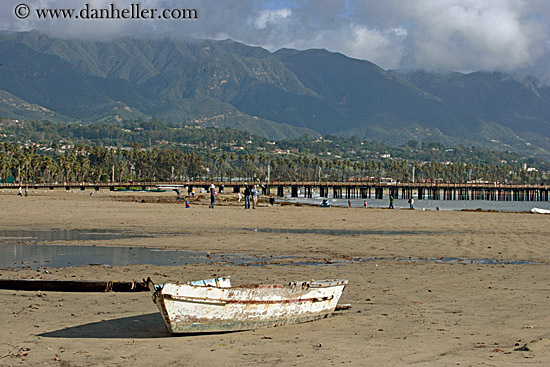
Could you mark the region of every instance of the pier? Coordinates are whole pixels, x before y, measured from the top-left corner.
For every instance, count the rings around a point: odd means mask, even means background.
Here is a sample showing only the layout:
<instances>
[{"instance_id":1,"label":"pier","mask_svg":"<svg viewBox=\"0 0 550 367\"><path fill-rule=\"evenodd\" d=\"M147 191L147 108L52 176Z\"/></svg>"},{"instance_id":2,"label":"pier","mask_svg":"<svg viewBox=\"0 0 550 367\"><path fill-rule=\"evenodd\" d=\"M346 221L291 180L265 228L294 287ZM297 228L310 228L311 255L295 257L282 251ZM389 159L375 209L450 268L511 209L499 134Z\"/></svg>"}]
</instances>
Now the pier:
<instances>
[{"instance_id":1,"label":"pier","mask_svg":"<svg viewBox=\"0 0 550 367\"><path fill-rule=\"evenodd\" d=\"M333 198L344 199L383 199L385 194L391 194L394 198L409 199L413 197L418 200L480 200L503 201L549 201L549 195L550 185L521 185L499 184L455 184L441 183L437 184L429 183L370 183L328 182L326 183L285 183L291 187L291 197L298 197L297 193L306 198L312 198L311 192L314 188L319 190L320 197L328 197L331 192Z\"/></svg>"},{"instance_id":2,"label":"pier","mask_svg":"<svg viewBox=\"0 0 550 367\"><path fill-rule=\"evenodd\" d=\"M275 195L281 197L285 195L285 190L289 190L291 197L297 197L312 198L314 191L318 191L320 197L328 198L329 194L335 199L383 199L384 194L391 194L394 198L408 199L414 196L416 200L481 200L504 201L549 201L550 185L523 185L488 183L392 183L366 182L315 182L275 181L270 183L264 182L255 182L262 195ZM46 183L0 184L0 189L16 189L20 186L24 188L37 189L93 190L107 189L113 191L123 189L147 190L156 189L159 185L174 186L182 186L181 192L185 193L184 188L207 188L213 183L218 189L223 188L225 193L242 191L247 184L254 184L251 182L239 181L195 180L195 181L147 182L110 182L94 183L82 182Z\"/></svg>"}]
</instances>

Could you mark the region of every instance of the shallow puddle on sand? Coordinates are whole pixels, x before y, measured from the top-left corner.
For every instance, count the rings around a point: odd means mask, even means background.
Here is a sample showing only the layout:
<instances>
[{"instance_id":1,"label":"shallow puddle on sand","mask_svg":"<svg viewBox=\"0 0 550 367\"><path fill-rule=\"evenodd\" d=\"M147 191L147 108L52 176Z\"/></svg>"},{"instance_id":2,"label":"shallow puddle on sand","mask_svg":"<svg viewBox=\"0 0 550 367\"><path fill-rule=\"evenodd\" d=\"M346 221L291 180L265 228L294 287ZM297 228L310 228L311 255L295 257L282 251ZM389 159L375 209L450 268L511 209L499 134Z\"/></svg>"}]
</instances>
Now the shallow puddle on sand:
<instances>
[{"instance_id":1,"label":"shallow puddle on sand","mask_svg":"<svg viewBox=\"0 0 550 367\"><path fill-rule=\"evenodd\" d=\"M376 230L355 230L333 229L322 229L300 228L244 228L244 230L255 232L286 234L308 234L331 235L341 236L346 235L422 235L445 234L453 233L454 234L462 232L422 231Z\"/></svg>"},{"instance_id":2,"label":"shallow puddle on sand","mask_svg":"<svg viewBox=\"0 0 550 367\"><path fill-rule=\"evenodd\" d=\"M27 229L24 230L18 229L11 230L5 229L0 231L0 240L3 241L17 239L21 240L38 242L45 241L76 241L99 240L107 240L127 238L147 237L147 235L126 231L103 230L97 229L84 229L80 230L76 229L39 229L35 230Z\"/></svg>"},{"instance_id":3,"label":"shallow puddle on sand","mask_svg":"<svg viewBox=\"0 0 550 367\"><path fill-rule=\"evenodd\" d=\"M58 268L87 265L107 265L112 266L142 264L148 264L161 266L195 264L243 265L260 264L272 261L293 258L288 256L270 257L257 257L242 255L213 254L206 252L197 252L137 247L72 245L42 244L29 243L25 244L0 244L0 268L27 268L36 269L41 267Z\"/></svg>"},{"instance_id":4,"label":"shallow puddle on sand","mask_svg":"<svg viewBox=\"0 0 550 367\"><path fill-rule=\"evenodd\" d=\"M303 261L297 256L276 256L258 257L246 255L224 254L214 254L206 252L196 252L177 250L131 247L72 245L44 244L29 243L25 244L18 243L0 244L0 269L16 269L27 268L31 269L46 268L63 268L76 266L97 265L119 266L126 265L148 264L162 266L196 264L239 265L255 266L276 265L282 266L295 265L325 266L330 265L342 265L381 261L414 262L428 262L454 264L509 265L538 264L529 261L488 259L475 259L451 257L435 258L357 258L350 260L333 260Z\"/></svg>"},{"instance_id":5,"label":"shallow puddle on sand","mask_svg":"<svg viewBox=\"0 0 550 367\"><path fill-rule=\"evenodd\" d=\"M0 230L0 269L28 268L33 269L44 268L62 268L75 266L98 265L118 266L127 265L148 264L161 266L197 264L264 266L268 264L284 266L293 265L309 265L313 266L332 265L341 265L377 261L418 262L427 262L457 264L508 265L541 264L522 260L504 260L500 259L444 257L438 258L379 258L369 257L340 260L301 261L299 256L257 256L229 254L214 254L207 252L196 252L173 249L163 249L139 247L109 246L100 246L76 244L43 244L44 242L63 241L85 241L148 237L149 235L126 231L111 231L97 229L77 230L51 229L47 230ZM366 235L438 234L441 232L408 231L346 230L318 229L247 228L244 230L269 233L296 233L332 235Z\"/></svg>"}]
</instances>

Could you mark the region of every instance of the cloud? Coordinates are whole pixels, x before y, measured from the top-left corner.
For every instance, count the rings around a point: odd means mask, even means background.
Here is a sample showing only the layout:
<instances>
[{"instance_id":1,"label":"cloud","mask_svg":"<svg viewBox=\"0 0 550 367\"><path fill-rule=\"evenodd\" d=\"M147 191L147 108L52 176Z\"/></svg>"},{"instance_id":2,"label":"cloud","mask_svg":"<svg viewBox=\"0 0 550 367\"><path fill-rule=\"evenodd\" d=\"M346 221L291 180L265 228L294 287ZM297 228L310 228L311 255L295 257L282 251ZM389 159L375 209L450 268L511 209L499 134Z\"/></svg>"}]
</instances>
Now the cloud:
<instances>
[{"instance_id":1,"label":"cloud","mask_svg":"<svg viewBox=\"0 0 550 367\"><path fill-rule=\"evenodd\" d=\"M541 45L547 37L543 24L529 15L525 2L500 0L496 1L448 1L419 1L411 11L412 18L416 25L409 32L410 49L416 64L428 68L467 69L498 69L511 70L533 64L537 58L541 56Z\"/></svg>"},{"instance_id":2,"label":"cloud","mask_svg":"<svg viewBox=\"0 0 550 367\"><path fill-rule=\"evenodd\" d=\"M286 47L301 49L314 48L326 48L330 50L343 53L350 57L361 59L365 59L387 68L395 68L399 66L400 60L404 57L405 49L402 41L406 34L406 30L400 28L384 30L373 29L363 25L355 23L351 23L335 30L322 30L317 32L309 37L306 36L289 41L285 46Z\"/></svg>"},{"instance_id":3,"label":"cloud","mask_svg":"<svg viewBox=\"0 0 550 367\"><path fill-rule=\"evenodd\" d=\"M273 0L243 0L235 1L203 0L89 0L25 0L31 9L46 8L81 8L87 3L96 8L108 8L112 2L120 9L138 3L143 8L170 9L192 8L198 11L199 19L139 20L43 20L31 15L25 20L16 19L13 8L23 0L6 0L0 6L0 28L15 31L35 29L60 37L81 37L103 39L125 36L163 36L223 39L229 38L252 45L262 46L272 51L285 47L302 49L324 48L353 57L370 60L385 68L413 67L431 69L476 70L497 70L512 71L537 66L541 71L550 59L548 20L550 16L550 3L544 0Z\"/></svg>"},{"instance_id":4,"label":"cloud","mask_svg":"<svg viewBox=\"0 0 550 367\"><path fill-rule=\"evenodd\" d=\"M292 10L288 8L281 9L273 10L265 9L260 11L257 17L252 20L254 26L259 29L265 29L268 25L279 24L292 15Z\"/></svg>"}]
</instances>

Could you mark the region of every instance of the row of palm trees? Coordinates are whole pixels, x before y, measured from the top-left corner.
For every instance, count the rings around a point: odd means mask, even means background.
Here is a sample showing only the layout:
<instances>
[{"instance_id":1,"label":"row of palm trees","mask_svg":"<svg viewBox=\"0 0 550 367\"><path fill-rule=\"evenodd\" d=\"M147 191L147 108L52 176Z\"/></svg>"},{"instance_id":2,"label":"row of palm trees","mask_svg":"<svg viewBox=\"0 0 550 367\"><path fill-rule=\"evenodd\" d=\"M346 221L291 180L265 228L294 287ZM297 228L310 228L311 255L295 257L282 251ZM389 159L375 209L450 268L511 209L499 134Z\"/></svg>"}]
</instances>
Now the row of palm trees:
<instances>
[{"instance_id":1,"label":"row of palm trees","mask_svg":"<svg viewBox=\"0 0 550 367\"><path fill-rule=\"evenodd\" d=\"M190 179L228 180L235 178L246 180L305 181L343 181L376 180L386 177L403 182L437 181L459 183L477 180L505 183L528 184L545 183L548 179L537 171L523 169L519 166L431 162L421 163L395 159L354 161L347 159L336 158L281 155L264 153L254 154L249 153L225 152L215 154L208 152L203 154L178 148L162 148L143 149L137 144L128 149L112 149L107 147L75 145L69 149L40 153L33 147L20 147L14 144L5 143L0 145L0 177L3 183L10 177L14 177L17 182L27 183L77 182L175 181Z\"/></svg>"},{"instance_id":2,"label":"row of palm trees","mask_svg":"<svg viewBox=\"0 0 550 367\"><path fill-rule=\"evenodd\" d=\"M212 177L241 177L247 180L257 179L264 181L268 179L284 181L337 181L380 180L383 176L402 182L430 182L437 181L453 183L462 183L472 181L482 181L521 184L535 184L548 183L549 179L536 170L527 170L518 165L499 164L501 165L436 162L412 162L392 159L384 160L372 160L354 161L347 159L334 158L330 159L317 157L299 156L293 157L271 156L264 154L250 154L238 155L224 153L220 155L206 154L204 163Z\"/></svg>"}]
</instances>

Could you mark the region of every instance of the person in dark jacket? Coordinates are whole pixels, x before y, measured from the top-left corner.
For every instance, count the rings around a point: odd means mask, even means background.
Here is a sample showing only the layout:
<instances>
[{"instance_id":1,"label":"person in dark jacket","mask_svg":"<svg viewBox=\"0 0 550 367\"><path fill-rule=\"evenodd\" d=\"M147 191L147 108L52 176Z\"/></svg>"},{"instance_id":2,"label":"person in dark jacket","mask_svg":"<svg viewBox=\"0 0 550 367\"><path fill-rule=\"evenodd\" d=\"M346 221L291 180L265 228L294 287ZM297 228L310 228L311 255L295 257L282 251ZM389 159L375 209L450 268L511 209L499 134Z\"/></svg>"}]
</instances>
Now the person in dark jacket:
<instances>
[{"instance_id":1,"label":"person in dark jacket","mask_svg":"<svg viewBox=\"0 0 550 367\"><path fill-rule=\"evenodd\" d=\"M244 190L245 205L245 209L250 209L250 201L251 191L248 185L247 185Z\"/></svg>"}]
</instances>

